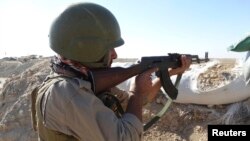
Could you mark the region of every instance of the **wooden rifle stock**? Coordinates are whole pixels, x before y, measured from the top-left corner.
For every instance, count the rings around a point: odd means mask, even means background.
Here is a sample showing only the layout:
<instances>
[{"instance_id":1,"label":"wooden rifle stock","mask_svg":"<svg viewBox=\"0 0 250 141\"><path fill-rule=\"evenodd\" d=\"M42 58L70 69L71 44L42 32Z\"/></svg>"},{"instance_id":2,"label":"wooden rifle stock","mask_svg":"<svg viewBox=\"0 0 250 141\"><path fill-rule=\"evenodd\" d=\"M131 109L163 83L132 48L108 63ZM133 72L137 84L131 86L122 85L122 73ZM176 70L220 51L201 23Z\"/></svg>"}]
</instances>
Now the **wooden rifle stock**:
<instances>
[{"instance_id":1,"label":"wooden rifle stock","mask_svg":"<svg viewBox=\"0 0 250 141\"><path fill-rule=\"evenodd\" d=\"M114 67L105 69L99 69L92 71L93 87L95 93L98 94L103 92L110 88L114 87L124 81L130 78L147 70L147 67L146 67L141 64L136 64L132 66L127 68L118 67Z\"/></svg>"}]
</instances>

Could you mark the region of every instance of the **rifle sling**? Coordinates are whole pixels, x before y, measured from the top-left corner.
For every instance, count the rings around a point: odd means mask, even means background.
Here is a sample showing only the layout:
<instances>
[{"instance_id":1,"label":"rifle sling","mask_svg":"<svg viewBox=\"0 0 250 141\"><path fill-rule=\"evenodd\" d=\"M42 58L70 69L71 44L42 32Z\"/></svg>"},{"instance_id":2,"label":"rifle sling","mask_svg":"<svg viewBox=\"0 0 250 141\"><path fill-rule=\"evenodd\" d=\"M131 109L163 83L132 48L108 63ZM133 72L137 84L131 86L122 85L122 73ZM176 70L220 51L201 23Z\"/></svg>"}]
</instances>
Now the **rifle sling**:
<instances>
[{"instance_id":1,"label":"rifle sling","mask_svg":"<svg viewBox=\"0 0 250 141\"><path fill-rule=\"evenodd\" d=\"M169 93L168 94L164 87L163 88L165 92L170 98L169 98L167 102L161 110L161 111L157 113L157 115L150 120L150 121L145 124L144 123L143 129L144 127L144 131L148 130L151 126L157 122L166 112L170 106L173 100L172 99L170 96L172 96L173 95L177 97L177 94L173 94L172 95ZM176 87L178 87L182 76L182 74L179 74L179 76L178 74L175 82L175 85L172 84L172 81L170 80L172 85L173 85L173 87L177 90ZM177 91L168 91L168 92L175 92ZM169 75L167 72L166 76L170 76ZM161 76L161 81L162 79L162 75L158 74ZM163 72L160 73L164 74ZM169 77L167 78L171 79ZM178 90L177 92L178 93Z\"/></svg>"}]
</instances>

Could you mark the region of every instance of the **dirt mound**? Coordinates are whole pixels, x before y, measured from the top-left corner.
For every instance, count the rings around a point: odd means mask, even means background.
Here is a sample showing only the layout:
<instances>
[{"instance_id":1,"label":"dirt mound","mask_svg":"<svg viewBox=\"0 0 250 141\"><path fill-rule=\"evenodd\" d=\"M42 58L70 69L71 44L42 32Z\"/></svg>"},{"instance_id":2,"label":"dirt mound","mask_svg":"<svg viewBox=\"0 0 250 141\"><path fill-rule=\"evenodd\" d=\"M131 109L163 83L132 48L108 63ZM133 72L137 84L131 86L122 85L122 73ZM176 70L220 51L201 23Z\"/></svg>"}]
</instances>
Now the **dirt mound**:
<instances>
[{"instance_id":1,"label":"dirt mound","mask_svg":"<svg viewBox=\"0 0 250 141\"><path fill-rule=\"evenodd\" d=\"M50 72L49 64L50 58L35 57L29 56L21 59L19 58L0 60L0 77L8 78L0 91L0 141L37 141L37 135L33 130L31 126L30 109L30 99L29 99L31 90L36 86L41 83ZM165 115L155 124L144 133L144 141L186 141L190 140L195 141L207 141L207 124L250 124L250 99L239 103L211 107L191 104L183 104L173 103ZM210 82L206 80L209 84L211 81L210 87L218 81L222 81L225 78L233 79L233 77L227 76L226 73L220 76L219 70L226 70L233 66L226 66L221 64L215 67L210 69L200 77L210 79ZM155 115L164 105L154 102L153 102L145 106L144 111L144 124ZM211 74L217 73L217 77L211 77ZM203 85L205 91L206 89L207 85ZM209 74L206 78L206 74ZM216 78L216 81L213 80Z\"/></svg>"},{"instance_id":2,"label":"dirt mound","mask_svg":"<svg viewBox=\"0 0 250 141\"><path fill-rule=\"evenodd\" d=\"M35 64L40 61L41 61L42 58L34 56L27 56L29 57L12 58L12 57L0 59L0 68L1 72L0 73L0 77L9 77L13 75L17 75L23 72L27 69Z\"/></svg>"},{"instance_id":3,"label":"dirt mound","mask_svg":"<svg viewBox=\"0 0 250 141\"><path fill-rule=\"evenodd\" d=\"M237 124L237 125L241 124L243 125L250 124L250 109L249 111L250 103L250 99L241 102L228 105L213 106L213 107L197 105L189 104L183 104L173 103L170 107L165 115L148 130L144 134L144 140L147 141L176 141L207 141L207 125L212 124ZM150 105L154 112L150 114L155 114L155 109L159 110L161 108L155 108L154 104Z\"/></svg>"},{"instance_id":4,"label":"dirt mound","mask_svg":"<svg viewBox=\"0 0 250 141\"><path fill-rule=\"evenodd\" d=\"M30 94L33 88L34 88L44 80L46 75L50 73L49 63L49 59L44 58L42 59L36 59L25 62L21 62L17 60L13 61L10 61L9 65L2 72L1 70L3 76L8 78L3 86L3 88L0 92L0 141L37 141L37 136L31 127L30 108ZM9 61L4 61L4 64L7 65ZM13 67L17 69L15 71L11 71Z\"/></svg>"}]
</instances>

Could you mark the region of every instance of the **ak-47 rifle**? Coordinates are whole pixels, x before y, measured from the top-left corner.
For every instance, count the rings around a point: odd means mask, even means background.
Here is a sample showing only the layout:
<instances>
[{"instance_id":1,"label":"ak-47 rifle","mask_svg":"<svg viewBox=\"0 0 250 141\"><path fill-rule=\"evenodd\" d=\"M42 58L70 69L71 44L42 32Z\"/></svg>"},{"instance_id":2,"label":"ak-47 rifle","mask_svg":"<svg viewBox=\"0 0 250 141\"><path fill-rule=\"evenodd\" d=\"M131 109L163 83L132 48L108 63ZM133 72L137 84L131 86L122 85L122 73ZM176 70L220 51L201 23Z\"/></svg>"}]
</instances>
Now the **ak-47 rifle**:
<instances>
[{"instance_id":1,"label":"ak-47 rifle","mask_svg":"<svg viewBox=\"0 0 250 141\"><path fill-rule=\"evenodd\" d=\"M117 67L102 69L93 70L92 73L93 89L96 94L103 92L119 84L124 81L149 69L155 67L157 67L160 71L156 72L156 76L160 77L161 82L162 86L168 95L172 100L176 99L178 94L178 90L176 88L173 84L168 73L168 69L171 68L176 68L181 66L181 55L184 55L182 54L174 53L169 53L168 56L156 56L142 57L140 62L139 63L127 68ZM192 58L192 63L198 63L205 62L209 61L207 52L204 59L200 59L198 55L197 55L183 54L188 57Z\"/></svg>"}]
</instances>

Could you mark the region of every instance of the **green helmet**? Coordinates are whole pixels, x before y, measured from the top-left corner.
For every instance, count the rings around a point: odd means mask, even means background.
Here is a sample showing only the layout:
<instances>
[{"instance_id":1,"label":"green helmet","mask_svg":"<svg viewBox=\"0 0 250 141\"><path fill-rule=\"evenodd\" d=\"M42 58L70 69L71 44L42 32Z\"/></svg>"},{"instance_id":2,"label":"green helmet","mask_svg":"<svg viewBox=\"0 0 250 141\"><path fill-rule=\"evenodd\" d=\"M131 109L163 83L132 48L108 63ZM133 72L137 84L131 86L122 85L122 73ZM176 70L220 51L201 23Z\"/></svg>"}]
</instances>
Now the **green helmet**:
<instances>
[{"instance_id":1,"label":"green helmet","mask_svg":"<svg viewBox=\"0 0 250 141\"><path fill-rule=\"evenodd\" d=\"M107 9L99 5L91 3L82 3L80 4L72 5L64 11L56 19L52 25L49 36L51 49L60 55L69 59L77 61L88 67L103 67L107 66L108 62L108 53L110 49L123 45L125 43L121 37L119 24L113 14Z\"/></svg>"}]
</instances>

